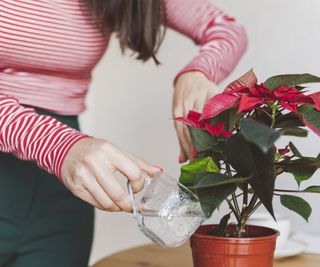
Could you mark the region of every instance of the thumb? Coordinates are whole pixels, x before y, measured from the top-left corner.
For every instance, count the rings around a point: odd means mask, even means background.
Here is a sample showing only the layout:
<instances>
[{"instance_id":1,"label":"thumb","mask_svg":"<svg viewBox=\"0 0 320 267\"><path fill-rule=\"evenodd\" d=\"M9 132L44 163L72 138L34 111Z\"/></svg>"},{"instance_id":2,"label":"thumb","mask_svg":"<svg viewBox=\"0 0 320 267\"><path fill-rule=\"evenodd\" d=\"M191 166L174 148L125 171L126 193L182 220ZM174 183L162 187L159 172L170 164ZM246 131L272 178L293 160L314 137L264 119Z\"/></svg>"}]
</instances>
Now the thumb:
<instances>
[{"instance_id":1,"label":"thumb","mask_svg":"<svg viewBox=\"0 0 320 267\"><path fill-rule=\"evenodd\" d=\"M180 148L180 152L178 160L179 163L183 163L187 161L188 159L188 158L182 148Z\"/></svg>"},{"instance_id":2,"label":"thumb","mask_svg":"<svg viewBox=\"0 0 320 267\"><path fill-rule=\"evenodd\" d=\"M153 165L148 163L142 159L136 156L134 156L131 154L127 153L127 156L131 158L140 168L150 176L152 177L158 172L162 172L165 170L162 167Z\"/></svg>"}]
</instances>

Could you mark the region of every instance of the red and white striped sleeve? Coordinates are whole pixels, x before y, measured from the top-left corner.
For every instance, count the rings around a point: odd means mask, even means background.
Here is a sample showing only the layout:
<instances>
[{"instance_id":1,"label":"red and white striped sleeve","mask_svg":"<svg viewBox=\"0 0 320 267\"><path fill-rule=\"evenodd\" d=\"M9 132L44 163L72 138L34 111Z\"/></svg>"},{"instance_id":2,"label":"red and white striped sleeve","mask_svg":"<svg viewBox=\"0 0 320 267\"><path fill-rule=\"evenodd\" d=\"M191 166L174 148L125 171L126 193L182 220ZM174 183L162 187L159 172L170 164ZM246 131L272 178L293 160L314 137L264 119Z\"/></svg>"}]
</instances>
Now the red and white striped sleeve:
<instances>
[{"instance_id":1,"label":"red and white striped sleeve","mask_svg":"<svg viewBox=\"0 0 320 267\"><path fill-rule=\"evenodd\" d=\"M175 80L182 74L191 71L199 71L205 74L208 79L216 83L221 82L235 67L247 47L247 40L244 28L240 25L232 18L226 15L224 12L213 5L207 0L165 0L165 6L168 26L181 33L193 39L195 43L201 46L199 54L177 75Z\"/></svg>"},{"instance_id":2,"label":"red and white striped sleeve","mask_svg":"<svg viewBox=\"0 0 320 267\"><path fill-rule=\"evenodd\" d=\"M37 162L38 166L55 175L61 179L61 167L64 159L69 150L75 142L87 136L63 124L57 120L49 116L39 115L32 109L21 106L15 98L5 95L0 93L0 151L14 154L23 160L29 160Z\"/></svg>"}]
</instances>

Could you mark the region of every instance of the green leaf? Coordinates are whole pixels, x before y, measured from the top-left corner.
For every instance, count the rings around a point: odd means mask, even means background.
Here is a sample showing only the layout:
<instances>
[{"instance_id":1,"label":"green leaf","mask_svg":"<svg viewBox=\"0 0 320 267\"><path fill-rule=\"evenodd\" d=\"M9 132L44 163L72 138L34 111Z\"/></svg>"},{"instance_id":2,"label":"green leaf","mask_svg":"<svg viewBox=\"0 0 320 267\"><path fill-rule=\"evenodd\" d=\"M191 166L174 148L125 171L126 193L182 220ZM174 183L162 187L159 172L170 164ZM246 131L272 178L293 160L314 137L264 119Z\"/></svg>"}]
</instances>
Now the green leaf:
<instances>
[{"instance_id":1,"label":"green leaf","mask_svg":"<svg viewBox=\"0 0 320 267\"><path fill-rule=\"evenodd\" d=\"M210 218L212 214L229 195L235 192L237 188L236 185L232 184L227 184L223 185L207 188L200 189L196 190L196 194L198 197L202 208L207 218Z\"/></svg>"},{"instance_id":2,"label":"green leaf","mask_svg":"<svg viewBox=\"0 0 320 267\"><path fill-rule=\"evenodd\" d=\"M267 151L267 153L263 153L255 144L246 141L243 136L238 133L227 139L224 152L225 156L232 166L242 177L253 177L248 181L253 188L258 197L272 216L274 216L272 202L274 187L275 178L276 176L274 164L275 155L272 148Z\"/></svg>"},{"instance_id":3,"label":"green leaf","mask_svg":"<svg viewBox=\"0 0 320 267\"><path fill-rule=\"evenodd\" d=\"M313 157L302 157L299 159L292 160L290 159L284 160L277 163L275 164L278 166L285 168L292 166L298 167L301 168L312 168L317 167L315 168L320 168L320 160L319 156L315 158Z\"/></svg>"},{"instance_id":4,"label":"green leaf","mask_svg":"<svg viewBox=\"0 0 320 267\"><path fill-rule=\"evenodd\" d=\"M190 126L188 126L188 127L192 140L193 143L197 152L202 152L207 151L212 149L216 142L216 138L208 133L200 129Z\"/></svg>"},{"instance_id":5,"label":"green leaf","mask_svg":"<svg viewBox=\"0 0 320 267\"><path fill-rule=\"evenodd\" d=\"M188 164L181 167L181 172L179 180L182 184L187 185L191 185L195 182L194 181L198 174L207 172L220 172L219 168L215 162L213 161L211 157L206 157L199 159L195 160Z\"/></svg>"},{"instance_id":6,"label":"green leaf","mask_svg":"<svg viewBox=\"0 0 320 267\"><path fill-rule=\"evenodd\" d=\"M284 169L285 172L291 173L294 177L298 185L299 187L301 183L302 182L311 178L317 169L316 167L312 168L302 168L298 166L290 166Z\"/></svg>"},{"instance_id":7,"label":"green leaf","mask_svg":"<svg viewBox=\"0 0 320 267\"><path fill-rule=\"evenodd\" d=\"M305 126L301 120L296 113L292 112L286 114L278 116L277 117L275 125L275 128L289 128L303 126L301 127Z\"/></svg>"},{"instance_id":8,"label":"green leaf","mask_svg":"<svg viewBox=\"0 0 320 267\"><path fill-rule=\"evenodd\" d=\"M301 182L310 179L318 168L320 168L320 159L316 158L308 157L301 157L298 159L292 160L290 159L281 161L277 163L276 164L276 165L281 167L285 172L290 173L293 175L299 187L301 183ZM298 153L301 155L299 152Z\"/></svg>"},{"instance_id":9,"label":"green leaf","mask_svg":"<svg viewBox=\"0 0 320 267\"><path fill-rule=\"evenodd\" d=\"M259 122L266 125L270 125L272 122L270 115L267 115L272 113L272 112L271 108L267 106L263 107L260 108L256 110L252 117L255 121Z\"/></svg>"},{"instance_id":10,"label":"green leaf","mask_svg":"<svg viewBox=\"0 0 320 267\"><path fill-rule=\"evenodd\" d=\"M274 143L282 134L281 132L273 129L272 128L265 125L257 122L252 119L247 118L245 119L241 119L240 124L241 131L240 132L243 137L249 142L251 142L258 146L261 150L265 153L272 147Z\"/></svg>"},{"instance_id":11,"label":"green leaf","mask_svg":"<svg viewBox=\"0 0 320 267\"><path fill-rule=\"evenodd\" d=\"M320 186L310 186L302 191L306 192L315 193L320 193Z\"/></svg>"},{"instance_id":12,"label":"green leaf","mask_svg":"<svg viewBox=\"0 0 320 267\"><path fill-rule=\"evenodd\" d=\"M244 114L240 112L239 113L237 109L230 109L229 112L229 116L228 125L227 129L230 131L234 129L235 125L240 119Z\"/></svg>"},{"instance_id":13,"label":"green leaf","mask_svg":"<svg viewBox=\"0 0 320 267\"><path fill-rule=\"evenodd\" d=\"M301 158L303 157L302 155L296 147L292 142L289 142L289 147L292 152L294 156Z\"/></svg>"},{"instance_id":14,"label":"green leaf","mask_svg":"<svg viewBox=\"0 0 320 267\"><path fill-rule=\"evenodd\" d=\"M307 110L307 111L303 113L303 117L308 123L312 125L313 128L315 128L315 131L318 132L320 131L320 112L314 109L310 109L312 110Z\"/></svg>"},{"instance_id":15,"label":"green leaf","mask_svg":"<svg viewBox=\"0 0 320 267\"><path fill-rule=\"evenodd\" d=\"M280 86L288 86L290 87L303 84L320 82L320 78L316 76L306 73L304 74L291 74L279 75L273 76L267 79L264 83L265 86L271 90L273 90L279 87Z\"/></svg>"},{"instance_id":16,"label":"green leaf","mask_svg":"<svg viewBox=\"0 0 320 267\"><path fill-rule=\"evenodd\" d=\"M224 216L223 217L220 221L218 230L217 235L220 236L225 236L226 234L226 229L231 216L230 212L229 214L228 214Z\"/></svg>"},{"instance_id":17,"label":"green leaf","mask_svg":"<svg viewBox=\"0 0 320 267\"><path fill-rule=\"evenodd\" d=\"M220 141L220 140L215 144L213 145L211 149L213 150L211 151L218 152L222 152L224 148L225 144L225 141Z\"/></svg>"},{"instance_id":18,"label":"green leaf","mask_svg":"<svg viewBox=\"0 0 320 267\"><path fill-rule=\"evenodd\" d=\"M302 128L298 127L293 127L295 128L283 128L282 131L284 135L294 136L301 137L307 137L308 135L308 131Z\"/></svg>"},{"instance_id":19,"label":"green leaf","mask_svg":"<svg viewBox=\"0 0 320 267\"><path fill-rule=\"evenodd\" d=\"M245 178L239 177L230 177L226 175L219 173L204 173L198 175L192 187L189 188L194 189L200 189L205 188L212 187L225 184L233 184L242 183L250 179L250 177Z\"/></svg>"},{"instance_id":20,"label":"green leaf","mask_svg":"<svg viewBox=\"0 0 320 267\"><path fill-rule=\"evenodd\" d=\"M237 109L235 108L231 108L224 111L211 119L210 124L213 125L218 122L220 122L224 124L226 129L230 131L234 129L236 122L238 122L243 115L243 113L238 113Z\"/></svg>"},{"instance_id":21,"label":"green leaf","mask_svg":"<svg viewBox=\"0 0 320 267\"><path fill-rule=\"evenodd\" d=\"M304 137L308 135L308 131L305 129L299 127L305 127L305 125L297 114L293 112L291 112L286 114L277 116L275 124L275 128L280 128L283 132L284 135L290 135L295 136Z\"/></svg>"},{"instance_id":22,"label":"green leaf","mask_svg":"<svg viewBox=\"0 0 320 267\"><path fill-rule=\"evenodd\" d=\"M308 104L304 104L306 105L300 105L298 108L299 113L303 113L302 114L306 112L307 111L314 109L314 105Z\"/></svg>"},{"instance_id":23,"label":"green leaf","mask_svg":"<svg viewBox=\"0 0 320 267\"><path fill-rule=\"evenodd\" d=\"M297 213L301 216L308 222L308 220L311 214L312 210L312 209L308 202L307 202L302 198L297 196L289 195L281 195L280 197L280 201L283 206Z\"/></svg>"}]
</instances>

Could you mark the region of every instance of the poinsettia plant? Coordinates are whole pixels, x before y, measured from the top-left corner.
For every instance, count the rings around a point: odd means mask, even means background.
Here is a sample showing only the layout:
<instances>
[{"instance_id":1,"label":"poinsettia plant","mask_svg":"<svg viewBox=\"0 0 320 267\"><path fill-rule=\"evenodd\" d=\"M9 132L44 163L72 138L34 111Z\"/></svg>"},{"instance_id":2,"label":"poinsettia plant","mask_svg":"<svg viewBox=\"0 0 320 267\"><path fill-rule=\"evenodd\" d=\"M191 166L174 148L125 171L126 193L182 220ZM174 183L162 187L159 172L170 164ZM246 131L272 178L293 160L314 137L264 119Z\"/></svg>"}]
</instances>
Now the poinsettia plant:
<instances>
[{"instance_id":1,"label":"poinsettia plant","mask_svg":"<svg viewBox=\"0 0 320 267\"><path fill-rule=\"evenodd\" d=\"M263 83L258 83L256 76L252 70L227 86L223 93L216 95L209 99L201 114L191 110L188 115L175 119L187 125L192 139L197 157L188 164L181 167L180 182L196 193L206 216L209 217L225 200L231 210L221 220L218 234L245 237L245 226L248 219L255 210L262 204L274 218L273 201L274 196L280 197L281 204L308 220L312 210L310 204L296 193L320 193L320 186L316 185L301 189L301 183L311 178L320 166L320 154L316 157L302 155L293 143L289 142L285 147L276 147L275 142L283 135L291 136L308 137L308 128L320 136L320 92L311 93L306 89L305 84L320 82L320 77L308 74L295 74L274 76L268 79ZM291 190L275 189L275 179L284 172L292 174L297 183L297 188ZM226 233L226 227L232 213L237 221L236 233Z\"/></svg>"}]
</instances>

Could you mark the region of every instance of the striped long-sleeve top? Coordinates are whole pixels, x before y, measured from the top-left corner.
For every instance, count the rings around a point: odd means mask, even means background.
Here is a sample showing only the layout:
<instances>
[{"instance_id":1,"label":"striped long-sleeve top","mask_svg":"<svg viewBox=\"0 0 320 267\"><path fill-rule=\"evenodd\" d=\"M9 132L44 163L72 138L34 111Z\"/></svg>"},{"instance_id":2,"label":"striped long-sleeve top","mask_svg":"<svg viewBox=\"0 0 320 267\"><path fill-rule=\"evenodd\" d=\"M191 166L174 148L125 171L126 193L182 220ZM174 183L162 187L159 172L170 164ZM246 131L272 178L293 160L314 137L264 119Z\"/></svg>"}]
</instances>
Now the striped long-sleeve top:
<instances>
[{"instance_id":1,"label":"striped long-sleeve top","mask_svg":"<svg viewBox=\"0 0 320 267\"><path fill-rule=\"evenodd\" d=\"M91 72L107 48L110 34L103 34L97 26L91 12L82 0L0 0L0 151L14 154L24 160L33 160L42 168L60 177L60 169L64 158L68 151L75 142L86 136L48 116L39 116L31 107L36 107L62 115L75 115L81 113L85 108L84 101L91 78ZM201 71L212 81L218 83L228 75L237 63L246 48L246 38L244 30L235 20L213 5L207 0L164 0L167 23L169 27L191 38L196 44L200 45L199 53L179 74L193 70Z\"/></svg>"}]
</instances>

